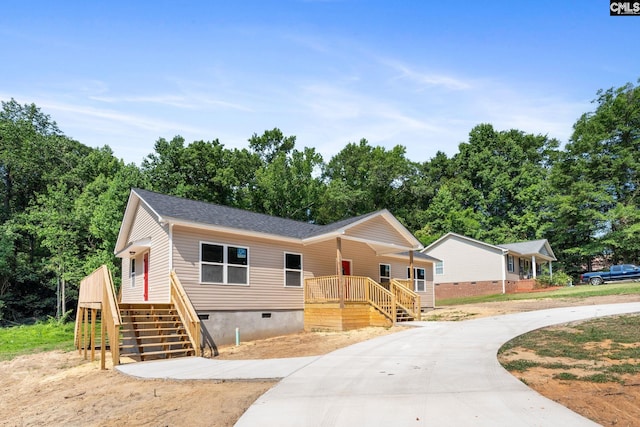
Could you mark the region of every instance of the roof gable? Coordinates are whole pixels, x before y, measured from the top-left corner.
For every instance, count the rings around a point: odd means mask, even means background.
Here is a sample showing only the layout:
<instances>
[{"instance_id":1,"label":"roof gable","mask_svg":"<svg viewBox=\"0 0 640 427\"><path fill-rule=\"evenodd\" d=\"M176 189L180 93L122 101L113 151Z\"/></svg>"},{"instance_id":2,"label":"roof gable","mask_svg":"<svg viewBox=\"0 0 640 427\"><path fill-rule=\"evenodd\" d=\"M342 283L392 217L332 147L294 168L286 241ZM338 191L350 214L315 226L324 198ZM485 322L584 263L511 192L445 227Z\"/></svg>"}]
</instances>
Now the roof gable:
<instances>
[{"instance_id":1,"label":"roof gable","mask_svg":"<svg viewBox=\"0 0 640 427\"><path fill-rule=\"evenodd\" d=\"M423 253L427 253L431 250L449 240L454 239L460 241L464 243L471 244L475 246L480 246L485 247L488 249L496 250L502 252L504 248L475 239L466 236L451 232L449 232L438 239L432 243L422 250Z\"/></svg>"}]
</instances>

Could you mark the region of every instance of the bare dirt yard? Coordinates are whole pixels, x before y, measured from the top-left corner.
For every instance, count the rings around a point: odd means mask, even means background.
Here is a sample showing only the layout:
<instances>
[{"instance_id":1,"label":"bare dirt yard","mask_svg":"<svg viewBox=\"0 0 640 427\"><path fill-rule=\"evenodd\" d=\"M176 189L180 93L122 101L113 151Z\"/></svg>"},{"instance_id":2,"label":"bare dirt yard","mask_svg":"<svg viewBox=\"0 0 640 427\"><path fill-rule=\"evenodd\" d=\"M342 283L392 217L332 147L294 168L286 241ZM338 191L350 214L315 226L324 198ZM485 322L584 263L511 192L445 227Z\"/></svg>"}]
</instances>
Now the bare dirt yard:
<instances>
[{"instance_id":1,"label":"bare dirt yard","mask_svg":"<svg viewBox=\"0 0 640 427\"><path fill-rule=\"evenodd\" d=\"M118 373L110 367L105 371L99 370L99 361L89 362L76 352L49 352L24 356L0 363L0 426L119 426L126 425L149 426L231 426L252 403L276 383L261 381L252 382L139 380ZM640 377L624 386L617 383L577 383L552 379L548 373L533 369L517 376L539 392L604 425L627 426L640 425L637 414L633 420L623 416L635 404L637 413L640 400ZM320 355L348 345L404 329L398 326L389 329L373 328L339 333L327 332L303 333L219 348L221 359L248 359ZM433 320L456 321L486 316L564 306L640 301L640 295L596 297L586 299L538 300L489 303L437 309L429 315Z\"/></svg>"}]
</instances>

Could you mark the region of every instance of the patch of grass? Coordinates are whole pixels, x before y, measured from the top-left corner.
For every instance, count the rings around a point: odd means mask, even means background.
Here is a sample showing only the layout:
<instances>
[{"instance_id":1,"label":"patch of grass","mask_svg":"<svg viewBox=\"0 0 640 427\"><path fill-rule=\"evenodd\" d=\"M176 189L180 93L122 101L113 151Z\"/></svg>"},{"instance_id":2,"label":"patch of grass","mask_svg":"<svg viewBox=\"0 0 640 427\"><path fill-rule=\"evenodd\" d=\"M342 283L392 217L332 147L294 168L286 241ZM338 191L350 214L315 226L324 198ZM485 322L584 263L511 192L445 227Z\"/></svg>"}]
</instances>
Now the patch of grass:
<instances>
[{"instance_id":1,"label":"patch of grass","mask_svg":"<svg viewBox=\"0 0 640 427\"><path fill-rule=\"evenodd\" d=\"M531 361L531 366L539 366L549 369L562 371L555 374L554 378L562 380L578 380L598 383L605 382L623 382L618 375L637 375L640 371L640 349L636 346L629 348L629 344L640 343L640 315L626 315L594 319L582 322L575 322L568 325L551 327L538 330L519 336L507 343L499 350L499 355L516 348L523 348L541 357L555 358L560 357L568 359L567 363L547 363ZM593 374L579 377L566 371L571 368L579 368ZM503 366L508 370L514 372L523 372L516 362L506 362ZM629 362L616 365L597 363L608 360L628 360Z\"/></svg>"},{"instance_id":2,"label":"patch of grass","mask_svg":"<svg viewBox=\"0 0 640 427\"><path fill-rule=\"evenodd\" d=\"M603 369L606 373L619 374L625 375L628 374L636 374L640 373L640 365L636 365L628 363L616 365L609 366Z\"/></svg>"},{"instance_id":3,"label":"patch of grass","mask_svg":"<svg viewBox=\"0 0 640 427\"><path fill-rule=\"evenodd\" d=\"M521 372L525 371L530 368L539 366L541 365L537 362L529 360L525 360L519 359L521 360L516 360L508 362L502 366L510 372L514 371Z\"/></svg>"},{"instance_id":4,"label":"patch of grass","mask_svg":"<svg viewBox=\"0 0 640 427\"><path fill-rule=\"evenodd\" d=\"M597 296L616 295L640 294L640 282L632 282L628 283L615 283L598 286L582 285L570 287L565 287L554 291L511 294L501 294L438 300L438 305L443 306L472 304L477 303L507 301L517 300L573 298L584 298Z\"/></svg>"},{"instance_id":5,"label":"patch of grass","mask_svg":"<svg viewBox=\"0 0 640 427\"><path fill-rule=\"evenodd\" d=\"M70 322L66 323L53 320L43 322L39 322L33 325L27 325L15 326L7 328L0 328L0 360L10 360L20 355L55 350L71 351L74 347L74 323Z\"/></svg>"},{"instance_id":6,"label":"patch of grass","mask_svg":"<svg viewBox=\"0 0 640 427\"><path fill-rule=\"evenodd\" d=\"M617 382L621 382L620 378L615 375L607 373L597 373L595 374L579 378L579 380L589 382L598 383Z\"/></svg>"},{"instance_id":7,"label":"patch of grass","mask_svg":"<svg viewBox=\"0 0 640 427\"><path fill-rule=\"evenodd\" d=\"M561 372L557 374L552 375L554 379L563 380L577 380L578 378L578 376L574 374L566 372Z\"/></svg>"}]
</instances>

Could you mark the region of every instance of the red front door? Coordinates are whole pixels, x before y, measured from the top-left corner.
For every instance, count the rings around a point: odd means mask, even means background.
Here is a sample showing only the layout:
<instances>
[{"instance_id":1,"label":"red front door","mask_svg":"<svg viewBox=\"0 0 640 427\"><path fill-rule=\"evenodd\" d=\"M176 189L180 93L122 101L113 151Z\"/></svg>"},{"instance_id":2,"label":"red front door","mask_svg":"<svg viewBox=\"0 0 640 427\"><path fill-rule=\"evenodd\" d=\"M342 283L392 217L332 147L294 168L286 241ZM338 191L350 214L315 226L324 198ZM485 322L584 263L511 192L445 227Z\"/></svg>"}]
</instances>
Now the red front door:
<instances>
[{"instance_id":1,"label":"red front door","mask_svg":"<svg viewBox=\"0 0 640 427\"><path fill-rule=\"evenodd\" d=\"M351 263L350 261L342 260L342 272L343 276L350 276L351 274ZM345 299L349 300L350 292L350 279L345 277L343 277L344 283L344 287Z\"/></svg>"},{"instance_id":2,"label":"red front door","mask_svg":"<svg viewBox=\"0 0 640 427\"><path fill-rule=\"evenodd\" d=\"M144 296L144 301L148 301L149 293L149 257L148 253L145 253L143 258L144 278L144 291L143 298Z\"/></svg>"},{"instance_id":3,"label":"red front door","mask_svg":"<svg viewBox=\"0 0 640 427\"><path fill-rule=\"evenodd\" d=\"M351 274L351 263L350 261L342 260L342 274L346 276L352 275Z\"/></svg>"}]
</instances>

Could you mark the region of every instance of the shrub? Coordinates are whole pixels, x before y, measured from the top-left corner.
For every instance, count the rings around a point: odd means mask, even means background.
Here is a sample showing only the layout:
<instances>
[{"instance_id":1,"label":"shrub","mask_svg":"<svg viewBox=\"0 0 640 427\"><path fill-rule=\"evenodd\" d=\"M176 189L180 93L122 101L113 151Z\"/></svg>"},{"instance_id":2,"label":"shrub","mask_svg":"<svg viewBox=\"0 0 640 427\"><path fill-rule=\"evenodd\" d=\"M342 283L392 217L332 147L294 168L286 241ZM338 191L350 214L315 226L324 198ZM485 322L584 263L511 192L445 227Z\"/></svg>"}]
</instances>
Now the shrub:
<instances>
[{"instance_id":1,"label":"shrub","mask_svg":"<svg viewBox=\"0 0 640 427\"><path fill-rule=\"evenodd\" d=\"M558 286L571 286L573 282L572 278L567 274L563 272L558 272L553 274L553 276L546 274L541 275L536 278L536 288L544 288Z\"/></svg>"}]
</instances>

